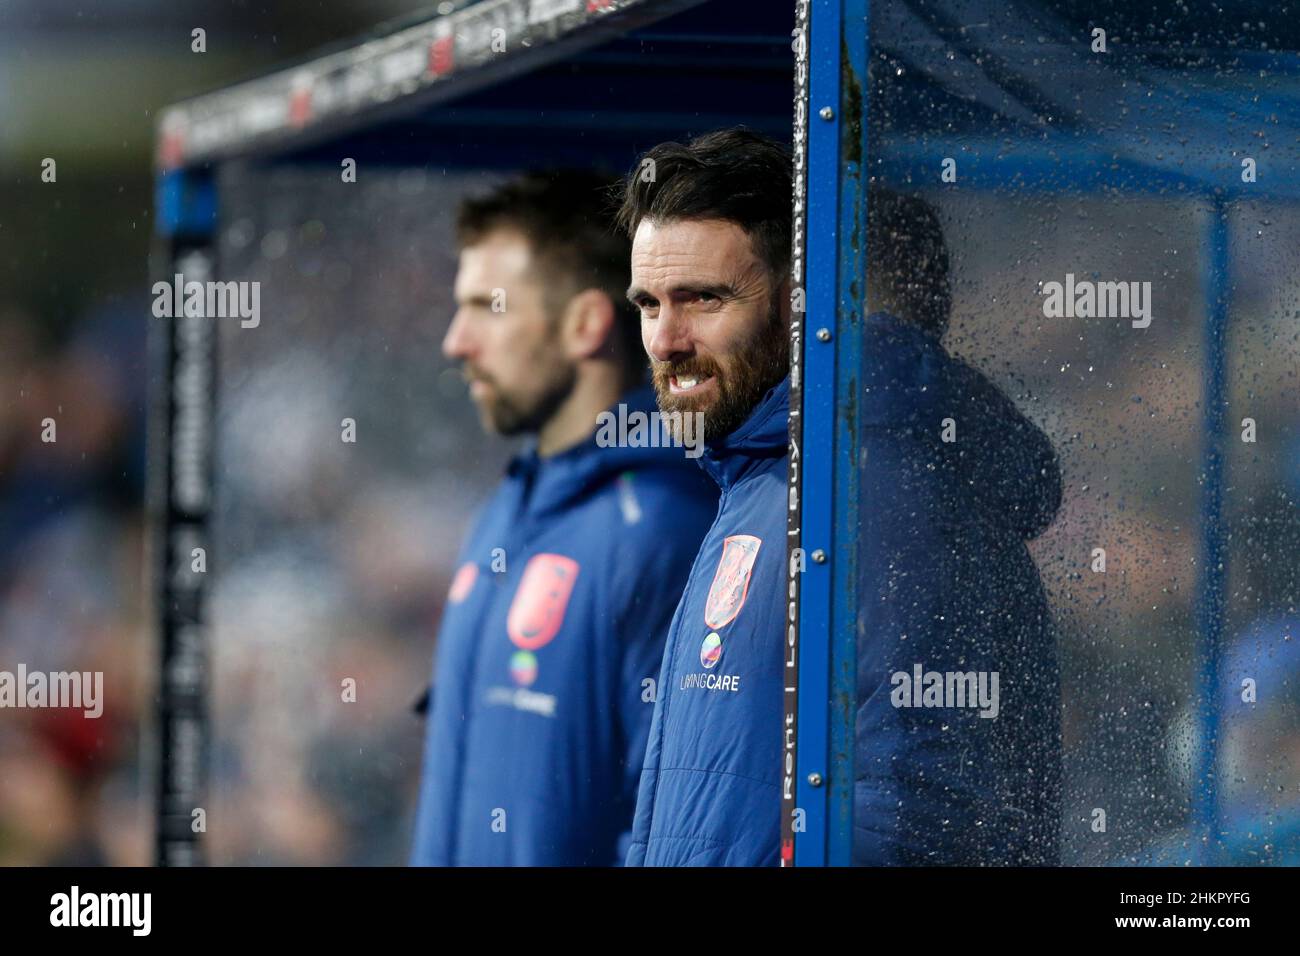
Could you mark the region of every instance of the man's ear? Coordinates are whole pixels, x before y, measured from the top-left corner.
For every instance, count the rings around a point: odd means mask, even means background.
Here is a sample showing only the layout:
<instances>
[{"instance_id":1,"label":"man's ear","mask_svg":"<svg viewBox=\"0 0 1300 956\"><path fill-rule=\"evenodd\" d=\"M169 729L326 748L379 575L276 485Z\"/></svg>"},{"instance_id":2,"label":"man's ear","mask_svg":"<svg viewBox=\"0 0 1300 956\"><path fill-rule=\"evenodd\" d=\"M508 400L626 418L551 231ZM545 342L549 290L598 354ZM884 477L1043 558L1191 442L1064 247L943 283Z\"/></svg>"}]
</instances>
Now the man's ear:
<instances>
[{"instance_id":1,"label":"man's ear","mask_svg":"<svg viewBox=\"0 0 1300 956\"><path fill-rule=\"evenodd\" d=\"M616 311L608 295L599 289L589 288L578 293L570 299L565 308L561 322L564 349L569 358L576 360L592 358L613 358L615 349L613 332L616 319Z\"/></svg>"}]
</instances>

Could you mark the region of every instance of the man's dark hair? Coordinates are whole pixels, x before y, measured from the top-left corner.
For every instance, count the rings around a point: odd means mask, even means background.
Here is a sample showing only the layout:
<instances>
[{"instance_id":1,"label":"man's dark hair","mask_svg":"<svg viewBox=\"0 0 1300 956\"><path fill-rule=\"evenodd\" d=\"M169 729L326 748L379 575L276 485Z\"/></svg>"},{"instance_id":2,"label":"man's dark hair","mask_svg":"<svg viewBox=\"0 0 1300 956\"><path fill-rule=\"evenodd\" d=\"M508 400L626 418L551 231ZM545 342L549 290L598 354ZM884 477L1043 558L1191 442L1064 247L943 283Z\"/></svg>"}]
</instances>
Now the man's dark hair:
<instances>
[{"instance_id":1,"label":"man's dark hair","mask_svg":"<svg viewBox=\"0 0 1300 956\"><path fill-rule=\"evenodd\" d=\"M941 222L933 206L917 196L896 193L883 187L872 185L868 193L867 290L868 312L885 311L919 327L932 336L941 337L947 328L951 307L949 259Z\"/></svg>"},{"instance_id":2,"label":"man's dark hair","mask_svg":"<svg viewBox=\"0 0 1300 956\"><path fill-rule=\"evenodd\" d=\"M517 229L529 242L533 257L533 274L543 284L548 308L556 316L571 297L590 287L605 292L614 305L616 334L626 371L637 379L643 378L647 364L642 344L637 310L625 300L630 270L630 243L616 225L610 194L619 187L617 176L579 169L549 169L530 172L501 184L483 195L463 201L458 210L456 233L460 249L473 245L498 229Z\"/></svg>"},{"instance_id":3,"label":"man's dark hair","mask_svg":"<svg viewBox=\"0 0 1300 956\"><path fill-rule=\"evenodd\" d=\"M781 145L742 126L701 135L687 143L665 142L649 150L625 179L617 223L632 237L643 218L658 222L711 219L734 222L744 230L776 283L784 281L790 269L792 221L792 162L789 152Z\"/></svg>"}]
</instances>

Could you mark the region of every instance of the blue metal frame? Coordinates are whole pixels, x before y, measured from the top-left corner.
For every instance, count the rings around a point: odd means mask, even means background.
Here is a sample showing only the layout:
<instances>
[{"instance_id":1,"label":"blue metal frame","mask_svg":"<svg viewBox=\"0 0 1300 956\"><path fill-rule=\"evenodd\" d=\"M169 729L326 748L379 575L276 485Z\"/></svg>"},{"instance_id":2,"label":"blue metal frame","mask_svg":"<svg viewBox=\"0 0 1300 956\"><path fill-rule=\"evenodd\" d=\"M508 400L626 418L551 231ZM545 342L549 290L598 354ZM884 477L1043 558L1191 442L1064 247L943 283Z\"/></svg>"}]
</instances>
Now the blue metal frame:
<instances>
[{"instance_id":1,"label":"blue metal frame","mask_svg":"<svg viewBox=\"0 0 1300 956\"><path fill-rule=\"evenodd\" d=\"M1193 198L1258 199L1260 186L1241 182L1240 166L1222 165L1212 168L1203 162L1180 162L1171 156L1161 168L1106 152L1102 143L1072 137L1058 142L1036 143L1020 152L1001 141L942 137L921 141L905 138L887 139L879 143L871 158L871 173L896 187L928 188L936 182L937 158L950 156L959 159L962 189L1030 191L1061 193L1112 190ZM1288 170L1280 163L1275 167L1278 177L1269 179L1268 198L1290 201L1300 200L1300 170ZM1213 177L1214 187L1207 185L1206 177Z\"/></svg>"},{"instance_id":2,"label":"blue metal frame","mask_svg":"<svg viewBox=\"0 0 1300 956\"><path fill-rule=\"evenodd\" d=\"M840 79L840 54L843 32L841 0L813 0L809 16L809 102L808 119L806 301L803 370L803 471L800 497L802 542L809 559L800 586L798 684L798 745L796 763L796 800L805 814L804 829L795 839L795 866L819 866L827 863L827 841L829 757L830 637L832 626L832 570L838 564L833 533L835 507L832 491L835 476L836 330L840 178L839 149L842 122Z\"/></svg>"},{"instance_id":3,"label":"blue metal frame","mask_svg":"<svg viewBox=\"0 0 1300 956\"><path fill-rule=\"evenodd\" d=\"M213 177L209 170L199 168L171 170L160 173L155 186L155 231L159 236L172 237L180 235L211 237L215 235L217 220L217 195Z\"/></svg>"}]
</instances>

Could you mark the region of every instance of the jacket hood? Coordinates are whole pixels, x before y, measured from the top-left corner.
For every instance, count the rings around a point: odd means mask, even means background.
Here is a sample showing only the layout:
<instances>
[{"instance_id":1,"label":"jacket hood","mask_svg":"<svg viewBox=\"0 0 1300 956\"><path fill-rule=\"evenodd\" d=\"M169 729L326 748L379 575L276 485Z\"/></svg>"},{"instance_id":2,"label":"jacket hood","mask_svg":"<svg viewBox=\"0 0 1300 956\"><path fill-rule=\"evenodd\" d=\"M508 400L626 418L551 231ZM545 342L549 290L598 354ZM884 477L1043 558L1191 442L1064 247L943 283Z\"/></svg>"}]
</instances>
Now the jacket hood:
<instances>
[{"instance_id":1,"label":"jacket hood","mask_svg":"<svg viewBox=\"0 0 1300 956\"><path fill-rule=\"evenodd\" d=\"M1013 402L979 371L946 351L937 339L885 312L869 315L864 330L864 350L867 357L860 412L862 429L881 429L918 445L918 455L927 460L934 457L953 482L955 505L1025 538L1035 537L1050 524L1061 503L1061 477L1056 453L1048 437L1018 410ZM939 439L943 420L950 418L955 422L956 442L944 443Z\"/></svg>"},{"instance_id":2,"label":"jacket hood","mask_svg":"<svg viewBox=\"0 0 1300 956\"><path fill-rule=\"evenodd\" d=\"M790 380L788 374L782 381L768 390L749 416L737 429L707 446L700 460L702 467L724 488L731 486L757 462L787 455L789 448L789 398Z\"/></svg>"},{"instance_id":3,"label":"jacket hood","mask_svg":"<svg viewBox=\"0 0 1300 956\"><path fill-rule=\"evenodd\" d=\"M543 516L565 508L625 472L678 467L684 467L690 463L683 447L630 446L624 441L601 445L602 430L598 427L585 441L556 455L542 458L537 454L536 439L531 439L507 467L507 479L532 485L527 494L527 513L534 516ZM652 387L644 384L625 393L608 411L617 423L639 412L646 416L645 422L654 422L648 416L657 409ZM648 437L653 431L647 423L642 434Z\"/></svg>"}]
</instances>

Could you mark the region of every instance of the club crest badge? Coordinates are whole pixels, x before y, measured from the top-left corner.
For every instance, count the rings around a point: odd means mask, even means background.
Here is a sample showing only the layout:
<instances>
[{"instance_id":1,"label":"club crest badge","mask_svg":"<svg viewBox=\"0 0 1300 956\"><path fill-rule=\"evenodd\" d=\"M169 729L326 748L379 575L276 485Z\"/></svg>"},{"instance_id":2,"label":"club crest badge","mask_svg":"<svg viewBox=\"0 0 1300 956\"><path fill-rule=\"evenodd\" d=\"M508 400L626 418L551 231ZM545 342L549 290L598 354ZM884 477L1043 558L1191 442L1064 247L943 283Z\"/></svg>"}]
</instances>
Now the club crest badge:
<instances>
[{"instance_id":1,"label":"club crest badge","mask_svg":"<svg viewBox=\"0 0 1300 956\"><path fill-rule=\"evenodd\" d=\"M708 595L704 615L705 626L714 630L720 629L735 618L744 604L754 563L762 541L753 535L734 535L725 538L723 552Z\"/></svg>"},{"instance_id":2,"label":"club crest badge","mask_svg":"<svg viewBox=\"0 0 1300 956\"><path fill-rule=\"evenodd\" d=\"M525 568L508 613L507 632L512 643L522 650L533 651L549 643L559 631L579 570L578 562L562 555L543 553L530 558Z\"/></svg>"},{"instance_id":3,"label":"club crest badge","mask_svg":"<svg viewBox=\"0 0 1300 956\"><path fill-rule=\"evenodd\" d=\"M478 575L478 567L473 561L464 563L457 571L449 588L448 599L451 603L456 604L465 600L472 590Z\"/></svg>"}]
</instances>

